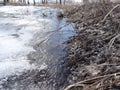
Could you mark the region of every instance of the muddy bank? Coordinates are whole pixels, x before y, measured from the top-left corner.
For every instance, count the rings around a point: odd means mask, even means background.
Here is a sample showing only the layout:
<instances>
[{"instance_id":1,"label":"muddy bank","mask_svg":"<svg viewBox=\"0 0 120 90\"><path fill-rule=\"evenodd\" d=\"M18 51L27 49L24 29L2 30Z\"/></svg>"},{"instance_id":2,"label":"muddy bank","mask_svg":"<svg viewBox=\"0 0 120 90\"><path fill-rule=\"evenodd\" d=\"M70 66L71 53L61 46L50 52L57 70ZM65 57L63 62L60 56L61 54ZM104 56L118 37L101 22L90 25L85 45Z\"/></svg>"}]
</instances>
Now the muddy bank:
<instances>
[{"instance_id":1,"label":"muddy bank","mask_svg":"<svg viewBox=\"0 0 120 90\"><path fill-rule=\"evenodd\" d=\"M76 6L66 7L65 10L64 16L68 18L68 22L72 22L76 24L77 31L77 35L73 36L67 41L66 40L67 47L65 48L68 52L66 56L68 62L67 67L69 67L71 72L67 78L68 85L71 85L66 88L66 90L102 90L119 90L120 88L119 84L120 78L119 79L120 69L120 20L120 4L116 3L95 3L93 4L89 4L80 6Z\"/></svg>"}]
</instances>

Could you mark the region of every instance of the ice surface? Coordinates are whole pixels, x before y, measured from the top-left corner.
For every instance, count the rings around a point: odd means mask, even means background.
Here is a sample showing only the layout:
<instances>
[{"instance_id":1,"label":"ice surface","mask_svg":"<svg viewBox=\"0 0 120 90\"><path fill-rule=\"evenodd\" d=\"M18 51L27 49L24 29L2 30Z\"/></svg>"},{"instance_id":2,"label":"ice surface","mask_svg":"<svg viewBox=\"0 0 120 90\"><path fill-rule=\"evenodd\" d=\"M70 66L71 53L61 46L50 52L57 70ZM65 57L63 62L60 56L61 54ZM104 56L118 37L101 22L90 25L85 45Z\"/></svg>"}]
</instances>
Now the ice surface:
<instances>
[{"instance_id":1,"label":"ice surface","mask_svg":"<svg viewBox=\"0 0 120 90\"><path fill-rule=\"evenodd\" d=\"M29 7L25 6L1 6L0 9L0 78L3 78L12 75L16 74L20 74L22 72L26 70L35 69L35 66L30 64L29 65L29 61L27 57L27 54L34 50L30 43L31 41L31 40L36 33L39 32L43 33L48 31L51 30L50 28L45 30L44 24L47 24L48 26L49 27L52 21L52 19L55 15L56 10L52 9L40 7L36 7L30 6ZM42 68L46 67L44 64L43 67L40 68Z\"/></svg>"}]
</instances>

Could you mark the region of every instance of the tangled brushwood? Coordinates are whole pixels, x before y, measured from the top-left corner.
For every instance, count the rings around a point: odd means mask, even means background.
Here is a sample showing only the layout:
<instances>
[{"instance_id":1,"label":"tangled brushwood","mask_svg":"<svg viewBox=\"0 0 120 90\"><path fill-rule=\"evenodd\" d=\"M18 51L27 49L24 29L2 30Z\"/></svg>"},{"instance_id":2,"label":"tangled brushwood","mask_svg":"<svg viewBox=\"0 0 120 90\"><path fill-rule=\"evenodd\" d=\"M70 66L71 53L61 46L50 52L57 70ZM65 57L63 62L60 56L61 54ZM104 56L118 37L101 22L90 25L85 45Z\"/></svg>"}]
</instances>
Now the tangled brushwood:
<instances>
[{"instance_id":1,"label":"tangled brushwood","mask_svg":"<svg viewBox=\"0 0 120 90\"><path fill-rule=\"evenodd\" d=\"M67 81L69 86L65 87L65 90L120 90L120 4L118 3L92 3L94 4L90 4L79 6L73 6L65 9L64 17L65 16L67 17L69 22L74 22L76 26L77 30L77 34L69 39L66 43L67 47L65 48L68 52L67 56L68 64L67 66L70 67L71 73L68 77Z\"/></svg>"}]
</instances>

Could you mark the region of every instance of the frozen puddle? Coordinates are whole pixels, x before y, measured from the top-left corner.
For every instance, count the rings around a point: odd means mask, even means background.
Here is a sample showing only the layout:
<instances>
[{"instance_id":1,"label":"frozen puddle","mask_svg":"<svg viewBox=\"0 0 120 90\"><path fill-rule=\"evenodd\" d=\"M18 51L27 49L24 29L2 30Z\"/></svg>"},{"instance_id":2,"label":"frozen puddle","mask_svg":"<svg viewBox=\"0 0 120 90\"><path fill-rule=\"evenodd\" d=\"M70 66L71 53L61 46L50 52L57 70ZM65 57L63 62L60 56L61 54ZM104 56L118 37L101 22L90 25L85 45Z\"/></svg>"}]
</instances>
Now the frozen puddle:
<instances>
[{"instance_id":1,"label":"frozen puddle","mask_svg":"<svg viewBox=\"0 0 120 90\"><path fill-rule=\"evenodd\" d=\"M27 54L34 50L32 46L35 43L30 44L30 42L33 37L37 32L41 32L43 34L48 31L50 30L50 24L51 26L52 18L54 17L55 13L56 10L51 9L47 8L34 7L30 6L31 7L23 6L2 6L4 7L0 7L0 78L4 78L8 76L16 74L20 74L22 72L26 70L34 69L36 68L35 65L29 64L29 61L27 57ZM49 29L44 29L45 24L47 24L49 28Z\"/></svg>"}]
</instances>

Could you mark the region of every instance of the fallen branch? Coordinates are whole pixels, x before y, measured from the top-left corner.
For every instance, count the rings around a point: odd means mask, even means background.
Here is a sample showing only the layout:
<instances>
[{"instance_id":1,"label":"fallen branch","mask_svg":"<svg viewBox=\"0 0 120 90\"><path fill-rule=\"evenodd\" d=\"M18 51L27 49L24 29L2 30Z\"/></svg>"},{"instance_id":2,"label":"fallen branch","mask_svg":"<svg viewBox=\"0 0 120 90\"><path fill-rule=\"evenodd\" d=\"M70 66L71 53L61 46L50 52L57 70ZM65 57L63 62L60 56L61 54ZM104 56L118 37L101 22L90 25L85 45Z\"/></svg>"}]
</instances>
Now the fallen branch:
<instances>
[{"instance_id":1,"label":"fallen branch","mask_svg":"<svg viewBox=\"0 0 120 90\"><path fill-rule=\"evenodd\" d=\"M66 87L64 90L68 90L73 87L75 86L79 86L79 84L84 84L84 83L96 80L107 77L115 76L120 75L120 72L112 74L110 74L102 76L94 77L94 78L81 81L74 84L72 84Z\"/></svg>"},{"instance_id":2,"label":"fallen branch","mask_svg":"<svg viewBox=\"0 0 120 90\"><path fill-rule=\"evenodd\" d=\"M110 10L106 15L102 21L103 23L107 18L110 14L111 14L113 10L120 6L120 4L117 5Z\"/></svg>"}]
</instances>

